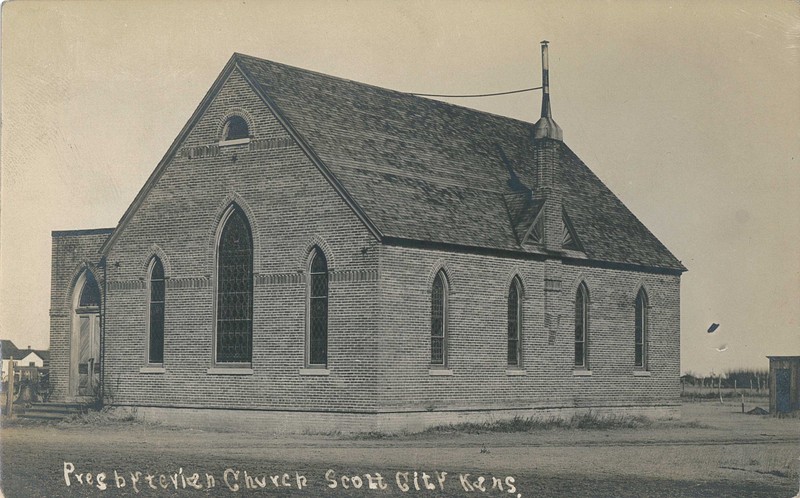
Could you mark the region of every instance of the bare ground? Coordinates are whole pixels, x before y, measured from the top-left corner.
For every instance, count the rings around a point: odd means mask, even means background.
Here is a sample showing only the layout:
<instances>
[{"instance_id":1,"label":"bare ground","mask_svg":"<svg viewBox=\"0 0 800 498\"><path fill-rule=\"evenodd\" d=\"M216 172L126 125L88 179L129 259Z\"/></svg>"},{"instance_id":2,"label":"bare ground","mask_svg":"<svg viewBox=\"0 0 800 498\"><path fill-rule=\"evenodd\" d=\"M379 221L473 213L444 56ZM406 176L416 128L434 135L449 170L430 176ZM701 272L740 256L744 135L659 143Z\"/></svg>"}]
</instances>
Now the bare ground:
<instances>
[{"instance_id":1,"label":"bare ground","mask_svg":"<svg viewBox=\"0 0 800 498\"><path fill-rule=\"evenodd\" d=\"M743 415L738 404L712 402L685 403L681 420L653 424L648 428L597 430L536 430L512 433L483 432L471 434L446 432L365 438L342 435L277 435L260 432L212 432L106 420L88 424L76 422L49 425L14 422L5 425L0 433L2 489L7 497L94 496L188 496L192 495L333 496L522 496L764 496L793 497L799 490L800 420ZM233 493L222 479L227 468L239 472L237 480L230 472L228 481L239 490ZM65 461L76 466L67 487L64 475ZM97 475L104 471L106 490L99 490ZM132 485L130 472L142 472L135 490ZM200 490L192 489L191 475L198 472ZM113 472L125 478L125 487L118 489ZM244 471L252 478L255 489L247 489ZM306 486L298 490L297 474L306 478ZM209 490L205 474L214 476L215 486ZM386 489L369 489L370 476L375 486L386 485ZM435 490L425 489L424 472ZM442 485L435 478L447 471ZM92 473L92 484L85 484L88 472ZM337 482L333 489L325 473ZM145 480L152 474L153 490ZM268 476L277 476L277 487Z\"/></svg>"}]
</instances>

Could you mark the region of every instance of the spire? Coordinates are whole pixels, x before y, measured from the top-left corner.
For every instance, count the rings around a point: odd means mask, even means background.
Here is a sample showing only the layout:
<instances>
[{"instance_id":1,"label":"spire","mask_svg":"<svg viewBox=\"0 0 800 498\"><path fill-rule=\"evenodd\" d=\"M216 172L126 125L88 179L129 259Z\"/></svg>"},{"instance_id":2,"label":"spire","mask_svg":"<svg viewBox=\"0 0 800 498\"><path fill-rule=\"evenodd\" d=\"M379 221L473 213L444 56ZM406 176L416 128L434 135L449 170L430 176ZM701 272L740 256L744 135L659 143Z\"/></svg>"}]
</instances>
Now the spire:
<instances>
[{"instance_id":1,"label":"spire","mask_svg":"<svg viewBox=\"0 0 800 498\"><path fill-rule=\"evenodd\" d=\"M541 116L535 125L534 130L534 138L549 138L561 141L563 140L562 130L552 118L549 89L548 40L541 41L542 61L542 87L543 93L542 97Z\"/></svg>"}]
</instances>

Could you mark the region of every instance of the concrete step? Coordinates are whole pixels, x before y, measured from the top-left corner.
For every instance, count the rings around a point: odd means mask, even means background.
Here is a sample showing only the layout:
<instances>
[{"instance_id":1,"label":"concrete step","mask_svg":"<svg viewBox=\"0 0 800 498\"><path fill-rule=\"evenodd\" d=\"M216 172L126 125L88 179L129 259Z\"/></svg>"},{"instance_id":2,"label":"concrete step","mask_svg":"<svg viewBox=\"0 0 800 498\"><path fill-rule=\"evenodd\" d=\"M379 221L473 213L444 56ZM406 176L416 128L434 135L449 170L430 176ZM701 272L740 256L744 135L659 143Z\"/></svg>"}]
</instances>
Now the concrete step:
<instances>
[{"instance_id":1,"label":"concrete step","mask_svg":"<svg viewBox=\"0 0 800 498\"><path fill-rule=\"evenodd\" d=\"M15 406L14 411L17 416L21 418L54 420L63 419L76 414L86 413L88 409L86 405L77 403L40 403L32 403L27 406Z\"/></svg>"},{"instance_id":2,"label":"concrete step","mask_svg":"<svg viewBox=\"0 0 800 498\"><path fill-rule=\"evenodd\" d=\"M69 417L71 414L60 413L42 412L33 412L27 411L22 413L18 413L17 417L26 419L49 420L62 420Z\"/></svg>"}]
</instances>

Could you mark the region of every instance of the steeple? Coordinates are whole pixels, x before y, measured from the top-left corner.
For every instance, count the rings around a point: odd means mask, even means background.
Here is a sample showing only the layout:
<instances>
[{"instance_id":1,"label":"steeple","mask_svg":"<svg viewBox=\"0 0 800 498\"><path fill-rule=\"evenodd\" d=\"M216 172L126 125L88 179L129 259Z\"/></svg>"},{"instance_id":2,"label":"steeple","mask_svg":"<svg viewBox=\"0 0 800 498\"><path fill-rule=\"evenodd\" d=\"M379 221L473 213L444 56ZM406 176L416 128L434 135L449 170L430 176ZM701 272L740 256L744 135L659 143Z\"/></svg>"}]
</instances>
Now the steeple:
<instances>
[{"instance_id":1,"label":"steeple","mask_svg":"<svg viewBox=\"0 0 800 498\"><path fill-rule=\"evenodd\" d=\"M542 61L542 88L543 92L542 97L541 116L535 125L534 130L534 138L548 138L563 141L563 134L561 129L558 125L552 118L550 102L549 87L548 40L541 41Z\"/></svg>"}]
</instances>

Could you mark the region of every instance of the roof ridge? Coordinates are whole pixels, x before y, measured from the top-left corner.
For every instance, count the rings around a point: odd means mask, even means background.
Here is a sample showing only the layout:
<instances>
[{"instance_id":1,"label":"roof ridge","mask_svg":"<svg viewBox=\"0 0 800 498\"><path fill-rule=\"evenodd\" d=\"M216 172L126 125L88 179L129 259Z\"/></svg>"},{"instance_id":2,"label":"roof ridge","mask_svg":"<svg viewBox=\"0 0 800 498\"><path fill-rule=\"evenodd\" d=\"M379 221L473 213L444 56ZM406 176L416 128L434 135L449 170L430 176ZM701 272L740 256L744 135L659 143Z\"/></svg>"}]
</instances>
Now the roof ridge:
<instances>
[{"instance_id":1,"label":"roof ridge","mask_svg":"<svg viewBox=\"0 0 800 498\"><path fill-rule=\"evenodd\" d=\"M444 101L422 96L409 92L405 92L373 84L347 78L340 76L336 76L318 71L305 68L237 52L234 52L234 57L251 59L260 62L265 62L285 67L287 68L317 75L330 79L334 79L376 89L382 91L414 99L423 99L427 101L434 102L456 109L484 115L504 120L510 120L524 125L529 126L533 129L534 123L516 118L473 108L459 105Z\"/></svg>"}]
</instances>

